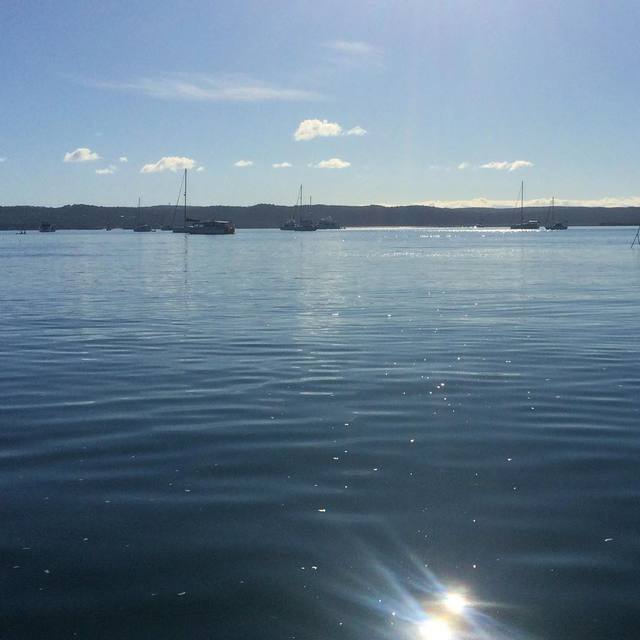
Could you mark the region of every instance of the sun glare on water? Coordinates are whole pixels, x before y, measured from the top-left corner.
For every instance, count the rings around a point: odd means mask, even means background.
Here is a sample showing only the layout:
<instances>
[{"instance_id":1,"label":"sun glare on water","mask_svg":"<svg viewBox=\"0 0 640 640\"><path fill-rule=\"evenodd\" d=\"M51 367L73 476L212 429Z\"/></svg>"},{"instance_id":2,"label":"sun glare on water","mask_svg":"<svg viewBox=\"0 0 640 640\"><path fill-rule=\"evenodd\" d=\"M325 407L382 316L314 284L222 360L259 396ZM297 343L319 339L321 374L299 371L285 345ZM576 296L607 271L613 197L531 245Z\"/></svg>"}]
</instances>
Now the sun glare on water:
<instances>
[{"instance_id":1,"label":"sun glare on water","mask_svg":"<svg viewBox=\"0 0 640 640\"><path fill-rule=\"evenodd\" d=\"M426 621L419 623L418 628L420 638L424 640L451 640L453 637L453 632L446 620L439 618L433 618Z\"/></svg>"}]
</instances>

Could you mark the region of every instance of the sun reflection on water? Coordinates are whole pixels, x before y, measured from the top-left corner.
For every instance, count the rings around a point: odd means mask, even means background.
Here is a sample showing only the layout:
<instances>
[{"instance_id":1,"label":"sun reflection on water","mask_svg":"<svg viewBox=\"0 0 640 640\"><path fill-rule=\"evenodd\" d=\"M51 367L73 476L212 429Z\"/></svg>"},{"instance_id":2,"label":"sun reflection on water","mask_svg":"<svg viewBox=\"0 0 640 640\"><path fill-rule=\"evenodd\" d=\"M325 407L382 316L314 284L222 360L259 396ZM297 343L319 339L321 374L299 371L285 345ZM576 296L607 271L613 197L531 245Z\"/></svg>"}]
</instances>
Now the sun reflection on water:
<instances>
[{"instance_id":1,"label":"sun reflection on water","mask_svg":"<svg viewBox=\"0 0 640 640\"><path fill-rule=\"evenodd\" d=\"M505 604L485 602L462 584L448 585L439 580L420 559L404 550L400 555L393 554L395 559L393 568L374 554L369 553L369 575L351 576L357 583L348 587L344 582L334 595L345 597L360 609L360 614L352 612L354 627L360 630L354 637L372 639L397 640L525 640L529 636L496 620L489 612L505 609Z\"/></svg>"}]
</instances>

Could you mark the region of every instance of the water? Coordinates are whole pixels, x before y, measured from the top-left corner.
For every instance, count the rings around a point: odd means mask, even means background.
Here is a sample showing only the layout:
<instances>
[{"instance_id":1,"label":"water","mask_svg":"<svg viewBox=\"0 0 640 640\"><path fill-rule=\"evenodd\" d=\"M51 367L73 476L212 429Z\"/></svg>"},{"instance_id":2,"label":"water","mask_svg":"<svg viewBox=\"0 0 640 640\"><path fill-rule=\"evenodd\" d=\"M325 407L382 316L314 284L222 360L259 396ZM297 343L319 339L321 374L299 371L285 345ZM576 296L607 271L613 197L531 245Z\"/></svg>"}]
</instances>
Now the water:
<instances>
[{"instance_id":1,"label":"water","mask_svg":"<svg viewBox=\"0 0 640 640\"><path fill-rule=\"evenodd\" d=\"M463 617L450 614L458 638L637 638L638 607L640 406L640 251L629 249L631 229L615 228L547 233L426 229L334 231L305 234L240 230L235 237L188 237L169 233L69 232L0 235L0 403L0 638L378 640L429 637L431 616L442 614L442 590L464 590L472 604Z\"/></svg>"}]
</instances>

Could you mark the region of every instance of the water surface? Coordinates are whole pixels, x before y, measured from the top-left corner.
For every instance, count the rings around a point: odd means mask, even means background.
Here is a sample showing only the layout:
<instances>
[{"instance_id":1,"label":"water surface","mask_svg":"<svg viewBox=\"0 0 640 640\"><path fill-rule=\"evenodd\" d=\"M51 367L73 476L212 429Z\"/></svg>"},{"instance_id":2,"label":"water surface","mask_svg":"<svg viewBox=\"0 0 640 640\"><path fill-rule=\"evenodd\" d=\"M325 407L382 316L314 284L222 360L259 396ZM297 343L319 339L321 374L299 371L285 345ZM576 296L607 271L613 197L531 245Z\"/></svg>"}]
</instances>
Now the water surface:
<instances>
[{"instance_id":1,"label":"water surface","mask_svg":"<svg viewBox=\"0 0 640 640\"><path fill-rule=\"evenodd\" d=\"M192 237L168 233L138 234L122 231L0 234L0 492L0 638L81 638L369 640L415 638L443 589L465 589L474 604L465 623L483 638L637 639L638 607L640 406L640 251L629 249L632 229L582 229L559 232L424 229L327 231L310 234L241 230L233 237Z\"/></svg>"}]
</instances>

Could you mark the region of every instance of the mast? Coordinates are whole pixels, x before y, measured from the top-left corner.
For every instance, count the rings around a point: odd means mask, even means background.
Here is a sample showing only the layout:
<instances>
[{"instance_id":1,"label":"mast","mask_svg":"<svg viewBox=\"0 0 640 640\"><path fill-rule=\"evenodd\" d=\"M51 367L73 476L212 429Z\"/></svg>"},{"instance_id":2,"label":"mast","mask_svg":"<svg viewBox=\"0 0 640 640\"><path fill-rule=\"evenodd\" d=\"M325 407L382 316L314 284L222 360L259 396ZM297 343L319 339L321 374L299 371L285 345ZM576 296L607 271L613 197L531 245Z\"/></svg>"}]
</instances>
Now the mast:
<instances>
[{"instance_id":1,"label":"mast","mask_svg":"<svg viewBox=\"0 0 640 640\"><path fill-rule=\"evenodd\" d=\"M187 170L185 167L184 174L184 226L186 229L187 223Z\"/></svg>"},{"instance_id":2,"label":"mast","mask_svg":"<svg viewBox=\"0 0 640 640\"><path fill-rule=\"evenodd\" d=\"M525 224L524 223L524 184L522 180L521 185L521 225Z\"/></svg>"}]
</instances>

